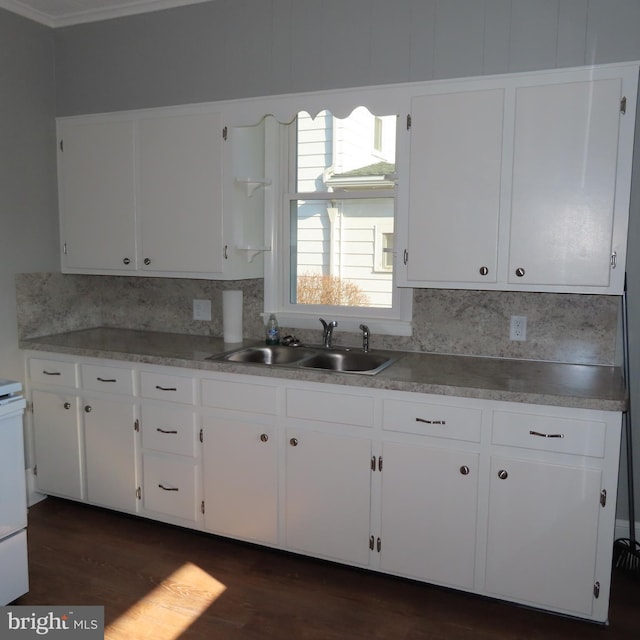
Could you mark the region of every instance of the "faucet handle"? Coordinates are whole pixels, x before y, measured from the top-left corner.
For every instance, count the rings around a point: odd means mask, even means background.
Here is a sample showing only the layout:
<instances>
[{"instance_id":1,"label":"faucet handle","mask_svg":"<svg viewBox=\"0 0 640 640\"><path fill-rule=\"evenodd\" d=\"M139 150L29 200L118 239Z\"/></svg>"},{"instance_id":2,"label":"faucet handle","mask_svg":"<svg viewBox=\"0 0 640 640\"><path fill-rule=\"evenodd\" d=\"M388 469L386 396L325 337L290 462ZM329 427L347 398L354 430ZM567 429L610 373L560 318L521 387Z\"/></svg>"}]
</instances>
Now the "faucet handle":
<instances>
[{"instance_id":1,"label":"faucet handle","mask_svg":"<svg viewBox=\"0 0 640 640\"><path fill-rule=\"evenodd\" d=\"M363 333L363 351L368 352L369 350L369 345L370 331L367 325L363 324L360 324L359 328Z\"/></svg>"}]
</instances>

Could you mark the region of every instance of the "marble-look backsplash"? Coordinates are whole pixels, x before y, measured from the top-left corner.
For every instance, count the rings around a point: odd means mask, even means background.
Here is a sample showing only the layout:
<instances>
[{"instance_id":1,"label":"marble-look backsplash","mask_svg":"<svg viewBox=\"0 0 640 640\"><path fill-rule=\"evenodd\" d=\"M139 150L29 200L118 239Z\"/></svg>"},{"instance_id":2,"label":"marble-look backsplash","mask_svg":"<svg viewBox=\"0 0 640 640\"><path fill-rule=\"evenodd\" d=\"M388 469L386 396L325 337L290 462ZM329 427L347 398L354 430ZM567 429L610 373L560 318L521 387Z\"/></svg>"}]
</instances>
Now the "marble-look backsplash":
<instances>
[{"instance_id":1,"label":"marble-look backsplash","mask_svg":"<svg viewBox=\"0 0 640 640\"><path fill-rule=\"evenodd\" d=\"M391 348L424 352L513 358L589 364L615 364L620 298L615 296L424 289L415 289L413 295L413 335L409 337L372 335L372 348ZM263 283L261 279L233 281L221 281L143 277L64 275L57 273L32 273L16 275L19 338L28 338L100 326L140 329L222 337L222 290L227 289L242 289L244 293L243 324L244 338L258 340L263 337ZM509 324L511 315L527 316L527 340L522 342L509 341ZM209 299L212 304L212 321L193 321L193 299ZM336 331L336 344L359 344L360 336ZM305 342L319 342L321 332L295 330L296 335Z\"/></svg>"}]
</instances>

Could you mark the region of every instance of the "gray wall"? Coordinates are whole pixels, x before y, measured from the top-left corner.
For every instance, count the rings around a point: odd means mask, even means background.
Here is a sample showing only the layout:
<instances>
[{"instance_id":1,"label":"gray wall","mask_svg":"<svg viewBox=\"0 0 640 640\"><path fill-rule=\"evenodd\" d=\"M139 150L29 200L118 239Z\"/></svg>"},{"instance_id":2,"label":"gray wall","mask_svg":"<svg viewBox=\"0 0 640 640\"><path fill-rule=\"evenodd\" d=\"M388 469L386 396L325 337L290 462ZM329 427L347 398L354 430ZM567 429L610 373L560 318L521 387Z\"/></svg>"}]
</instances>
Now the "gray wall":
<instances>
[{"instance_id":1,"label":"gray wall","mask_svg":"<svg viewBox=\"0 0 640 640\"><path fill-rule=\"evenodd\" d=\"M55 101L54 72L54 46L52 30L0 9L0 377L23 379L23 367L17 341L15 274L26 271L58 269L58 225L56 197L54 105Z\"/></svg>"},{"instance_id":2,"label":"gray wall","mask_svg":"<svg viewBox=\"0 0 640 640\"><path fill-rule=\"evenodd\" d=\"M215 0L191 6L55 30L58 116L324 89L531 70L640 59L640 2L634 0L382 0Z\"/></svg>"}]
</instances>

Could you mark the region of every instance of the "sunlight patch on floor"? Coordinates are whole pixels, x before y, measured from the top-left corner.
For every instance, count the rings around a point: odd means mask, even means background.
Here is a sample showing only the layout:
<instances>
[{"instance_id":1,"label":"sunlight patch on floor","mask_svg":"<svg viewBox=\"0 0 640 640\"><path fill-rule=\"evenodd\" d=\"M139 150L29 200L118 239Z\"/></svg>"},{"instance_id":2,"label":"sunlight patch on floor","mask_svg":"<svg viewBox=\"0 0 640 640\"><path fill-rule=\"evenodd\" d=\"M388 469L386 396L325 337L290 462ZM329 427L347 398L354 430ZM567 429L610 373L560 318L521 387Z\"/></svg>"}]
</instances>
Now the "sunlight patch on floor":
<instances>
[{"instance_id":1,"label":"sunlight patch on floor","mask_svg":"<svg viewBox=\"0 0 640 640\"><path fill-rule=\"evenodd\" d=\"M158 640L177 640L181 635L226 589L225 585L192 563L186 563L166 578L155 588L147 593L126 612L105 628L105 638L109 640L131 640L137 637L143 627L144 636Z\"/></svg>"}]
</instances>

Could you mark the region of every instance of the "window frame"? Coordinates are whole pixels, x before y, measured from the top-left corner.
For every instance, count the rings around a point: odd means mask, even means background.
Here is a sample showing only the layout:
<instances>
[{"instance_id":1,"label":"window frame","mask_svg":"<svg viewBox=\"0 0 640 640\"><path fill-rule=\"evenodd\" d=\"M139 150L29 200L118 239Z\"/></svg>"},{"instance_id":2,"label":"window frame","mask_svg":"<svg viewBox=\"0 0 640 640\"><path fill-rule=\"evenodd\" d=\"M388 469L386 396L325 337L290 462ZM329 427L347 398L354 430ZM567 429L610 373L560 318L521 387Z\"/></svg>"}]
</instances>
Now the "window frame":
<instances>
[{"instance_id":1,"label":"window frame","mask_svg":"<svg viewBox=\"0 0 640 640\"><path fill-rule=\"evenodd\" d=\"M359 332L359 325L364 322L368 325L371 331L379 334L409 336L411 332L413 290L397 286L398 275L397 254L394 250L392 307L386 308L331 306L327 305L296 305L289 302L291 252L290 241L290 202L301 197L317 199L336 199L336 193L301 193L290 190L295 184L297 143L296 134L296 121L281 124L271 117L266 126L265 156L268 172L273 178L271 205L266 207L266 238L271 241L272 251L265 253L264 314L277 313L280 325L294 329L320 329L319 317L337 321L343 331ZM357 195L346 192L338 195L350 199L355 197L390 197L394 199L394 234L397 239L398 203L397 162L394 188L375 190L367 194ZM397 132L399 136L401 118L397 117ZM397 141L397 153L401 150Z\"/></svg>"}]
</instances>

